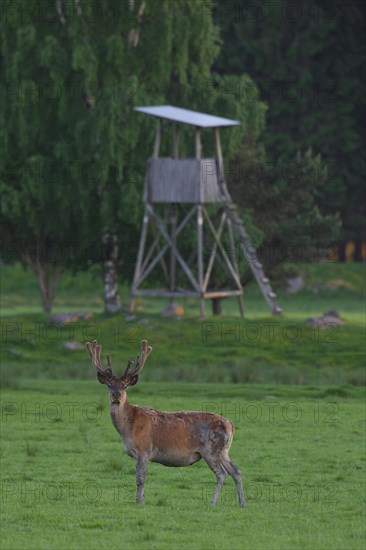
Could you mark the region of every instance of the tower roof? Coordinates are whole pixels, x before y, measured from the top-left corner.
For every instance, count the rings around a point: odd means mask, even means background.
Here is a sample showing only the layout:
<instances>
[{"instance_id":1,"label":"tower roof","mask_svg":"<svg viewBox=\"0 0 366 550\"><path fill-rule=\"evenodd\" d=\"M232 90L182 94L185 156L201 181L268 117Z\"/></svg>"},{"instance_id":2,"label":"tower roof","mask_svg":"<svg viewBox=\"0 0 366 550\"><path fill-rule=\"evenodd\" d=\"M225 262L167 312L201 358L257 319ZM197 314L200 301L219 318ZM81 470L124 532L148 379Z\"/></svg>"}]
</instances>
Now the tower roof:
<instances>
[{"instance_id":1,"label":"tower roof","mask_svg":"<svg viewBox=\"0 0 366 550\"><path fill-rule=\"evenodd\" d=\"M164 105L162 106L138 107L135 108L136 111L144 113L148 115L175 122L186 124L197 127L204 128L226 127L239 125L240 121L228 119L199 112L175 107L168 105Z\"/></svg>"}]
</instances>

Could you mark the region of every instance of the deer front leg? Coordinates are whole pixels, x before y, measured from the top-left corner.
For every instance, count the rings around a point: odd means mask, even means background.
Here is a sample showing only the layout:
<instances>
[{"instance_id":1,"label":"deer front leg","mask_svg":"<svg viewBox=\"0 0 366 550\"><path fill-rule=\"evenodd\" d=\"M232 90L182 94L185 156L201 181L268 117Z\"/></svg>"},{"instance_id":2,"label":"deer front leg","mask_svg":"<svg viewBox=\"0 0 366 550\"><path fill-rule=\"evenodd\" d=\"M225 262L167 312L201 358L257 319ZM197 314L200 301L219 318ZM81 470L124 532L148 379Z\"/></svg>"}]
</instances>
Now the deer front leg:
<instances>
[{"instance_id":1,"label":"deer front leg","mask_svg":"<svg viewBox=\"0 0 366 550\"><path fill-rule=\"evenodd\" d=\"M144 484L146 477L147 473L147 469L148 459L145 457L140 456L137 458L136 471L137 494L136 502L140 504L144 504Z\"/></svg>"}]
</instances>

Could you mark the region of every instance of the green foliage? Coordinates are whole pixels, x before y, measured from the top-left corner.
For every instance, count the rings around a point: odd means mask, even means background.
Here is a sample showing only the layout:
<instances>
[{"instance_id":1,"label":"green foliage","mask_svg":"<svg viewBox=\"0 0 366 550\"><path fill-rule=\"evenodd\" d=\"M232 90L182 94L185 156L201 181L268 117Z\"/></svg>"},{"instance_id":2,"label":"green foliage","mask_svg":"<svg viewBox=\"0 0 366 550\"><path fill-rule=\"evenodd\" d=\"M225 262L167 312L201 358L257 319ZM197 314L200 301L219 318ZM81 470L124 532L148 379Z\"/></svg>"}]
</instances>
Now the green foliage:
<instances>
[{"instance_id":1,"label":"green foliage","mask_svg":"<svg viewBox=\"0 0 366 550\"><path fill-rule=\"evenodd\" d=\"M117 235L121 253L119 258L120 278L125 282L131 279L142 215L142 190L146 160L150 156L154 127L153 120L133 111L134 105L169 103L239 119L242 125L221 133L225 160L235 159L242 167L252 163L264 168L275 159L276 178L267 174L255 183L227 175L254 243L266 247L286 245L289 235L304 251L302 261L311 257L317 239L326 244L336 238L337 214L340 210L345 234L357 234L362 212L359 175L362 171L357 110L362 103L361 90L354 78L345 73L345 66L358 68L364 49L355 55L360 33L360 8L355 1L347 9L336 2L333 13L329 7L312 0L294 24L282 1L273 6L272 19L245 17L242 10L237 17L228 3L216 5L212 18L212 2L176 0L156 2L101 0L80 0L73 9L63 0L51 9L52 17L43 17L49 8L48 0L39 1L35 10L24 15L21 9L7 10L2 23L2 43L4 94L0 140L5 162L0 180L2 196L2 236L6 261L18 257L36 272L41 289L52 286L45 299L49 308L61 268L83 269L103 259L102 236L107 232ZM266 82L283 92L294 80L301 97L265 95ZM192 128L181 128L181 156L193 154ZM163 154L171 154L171 127L163 127ZM296 181L277 175L292 165L301 172ZM203 136L204 155L213 149L212 133ZM337 110L329 99L335 98L327 84L336 82ZM306 152L311 148L322 153L323 162ZM269 132L264 133L266 106L268 102ZM260 9L260 3L252 2L247 10ZM352 192L352 198L345 200L345 188ZM344 33L339 32L344 19ZM246 73L255 77L256 85Z\"/></svg>"},{"instance_id":2,"label":"green foliage","mask_svg":"<svg viewBox=\"0 0 366 550\"><path fill-rule=\"evenodd\" d=\"M365 108L365 94L359 78L365 62L365 4L357 0L325 2L318 0L290 4L286 0L264 3L260 0L254 0L249 3L230 1L224 2L214 0L214 20L221 29L222 46L219 58L213 67L221 75L249 73L258 87L258 94L253 96L268 103L267 129L263 137L269 160L274 163L291 162L298 151L304 152L310 148L320 154L329 168L327 183L317 197L316 202L321 211L327 214L340 213L343 224L343 238L360 239L365 218L363 183L365 170L364 137L362 114ZM251 95L252 90L242 87L238 93L238 102Z\"/></svg>"},{"instance_id":3,"label":"green foliage","mask_svg":"<svg viewBox=\"0 0 366 550\"><path fill-rule=\"evenodd\" d=\"M298 153L291 163L282 161L275 165L263 160L254 163L252 157L247 155L246 148L242 147L241 151L228 170L228 180L235 202L241 205L242 211L251 217L253 225L258 227L257 234L259 238L255 244L260 244L259 254L265 265L266 272L277 278L283 278L289 271L287 261L292 262L290 272L295 273L299 263L318 262L327 257L332 245L339 236L340 222L339 215L323 214L316 203L316 199L324 190L327 184L327 169L319 156L314 156L310 150L303 155ZM248 267L244 279L249 276Z\"/></svg>"},{"instance_id":4,"label":"green foliage","mask_svg":"<svg viewBox=\"0 0 366 550\"><path fill-rule=\"evenodd\" d=\"M48 271L49 277L42 276L46 285L54 270L69 266L74 269L86 267L104 257L100 244L105 231L117 235L122 253L120 259L120 275L125 281L131 278L131 258L135 258L142 211L142 188L146 162L151 153L154 121L133 111L136 105L169 103L240 118L245 126L234 130L224 145L225 152L233 154L243 132L249 135L263 125L264 105L257 102L239 104L211 93L206 94L204 89L215 84L210 70L219 50L218 28L214 26L211 16L203 17L201 1L197 0L188 3L183 0L154 2L102 0L91 2L80 0L74 10L62 1L54 7L54 17L43 18L49 7L49 0L41 0L35 13L24 18L20 9L10 10L3 22L2 52L8 62L3 71L6 99L2 116L1 145L6 163L1 180L1 190L4 197L2 212L2 234L8 253L27 262L37 274ZM181 155L188 153L193 145L192 131L182 131ZM227 77L228 85L235 86L236 77ZM88 251L89 244L97 251L94 255ZM36 251L33 256L28 254L29 249ZM50 254L50 249L62 252Z\"/></svg>"}]
</instances>

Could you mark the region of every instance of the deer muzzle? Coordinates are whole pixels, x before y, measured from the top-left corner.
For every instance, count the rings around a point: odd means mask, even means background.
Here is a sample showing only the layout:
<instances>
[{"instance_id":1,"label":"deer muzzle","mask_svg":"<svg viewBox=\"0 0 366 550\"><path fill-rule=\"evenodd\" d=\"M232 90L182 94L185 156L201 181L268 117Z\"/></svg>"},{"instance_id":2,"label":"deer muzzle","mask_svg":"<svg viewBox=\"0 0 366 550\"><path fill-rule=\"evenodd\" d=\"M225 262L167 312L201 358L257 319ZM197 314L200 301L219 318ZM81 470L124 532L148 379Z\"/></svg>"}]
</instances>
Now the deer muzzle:
<instances>
[{"instance_id":1,"label":"deer muzzle","mask_svg":"<svg viewBox=\"0 0 366 550\"><path fill-rule=\"evenodd\" d=\"M111 396L112 403L115 403L119 404L121 400L121 394L120 390L117 389L112 391Z\"/></svg>"}]
</instances>

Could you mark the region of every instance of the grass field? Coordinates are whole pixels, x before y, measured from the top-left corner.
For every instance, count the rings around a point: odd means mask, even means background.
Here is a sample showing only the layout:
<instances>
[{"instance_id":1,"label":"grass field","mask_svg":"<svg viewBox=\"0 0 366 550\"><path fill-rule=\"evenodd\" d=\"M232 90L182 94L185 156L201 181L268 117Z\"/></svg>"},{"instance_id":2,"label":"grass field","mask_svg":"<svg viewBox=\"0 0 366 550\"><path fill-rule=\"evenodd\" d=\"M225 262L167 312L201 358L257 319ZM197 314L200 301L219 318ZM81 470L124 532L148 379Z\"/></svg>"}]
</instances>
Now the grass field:
<instances>
[{"instance_id":1,"label":"grass field","mask_svg":"<svg viewBox=\"0 0 366 550\"><path fill-rule=\"evenodd\" d=\"M340 398L322 389L306 388L229 385L146 383L130 390L130 400L141 405L151 405L168 410L190 409L220 412L234 420L236 430L231 457L243 471L247 508L242 510L238 507L235 487L230 477L226 480L221 498L214 510L209 507L215 483L214 475L202 461L189 468L167 468L154 464L150 465L145 489L146 503L142 508L135 504L135 478L134 461L122 452L120 440L110 421L106 391L102 386L86 381L27 381L18 391L8 390L3 392L2 453L2 510L1 549L160 548L238 548L259 549L268 548L349 549L364 548L364 497L365 463L363 440L364 434L364 407L360 388L353 389L352 397Z\"/></svg>"},{"instance_id":2,"label":"grass field","mask_svg":"<svg viewBox=\"0 0 366 550\"><path fill-rule=\"evenodd\" d=\"M195 302L185 301L186 317L180 321L164 320L158 314L164 304L154 301L140 302L136 320L127 323L123 317L104 317L96 280L91 274L64 278L55 311L93 310L93 320L61 329L47 324L47 317L40 311L36 286L30 276L17 267L5 268L2 289L2 343L1 450L2 524L0 545L2 549L143 549L147 548L242 549L365 549L365 413L363 277L362 266L303 266L307 288L295 296L279 293L284 316L272 319L254 287L246 295L246 318L242 322L237 315L235 302L224 302L224 316L198 321ZM203 461L189 468L168 468L150 463L143 508L135 505L135 462L123 453L121 442L110 421L107 392L97 381L84 351L61 350L64 341L74 340L82 343L96 336L110 354L117 373L137 354L141 338L147 338L155 349L137 385L129 390L130 402L163 410L192 410L217 412L231 419L236 427L231 457L243 472L247 508L239 509L234 483L228 477L216 509L209 507L215 484L215 477ZM337 307L346 323L336 330L315 331L306 327L306 319ZM327 290L325 282L337 279L348 283L338 290Z\"/></svg>"}]
</instances>

